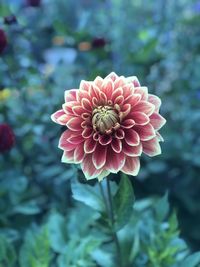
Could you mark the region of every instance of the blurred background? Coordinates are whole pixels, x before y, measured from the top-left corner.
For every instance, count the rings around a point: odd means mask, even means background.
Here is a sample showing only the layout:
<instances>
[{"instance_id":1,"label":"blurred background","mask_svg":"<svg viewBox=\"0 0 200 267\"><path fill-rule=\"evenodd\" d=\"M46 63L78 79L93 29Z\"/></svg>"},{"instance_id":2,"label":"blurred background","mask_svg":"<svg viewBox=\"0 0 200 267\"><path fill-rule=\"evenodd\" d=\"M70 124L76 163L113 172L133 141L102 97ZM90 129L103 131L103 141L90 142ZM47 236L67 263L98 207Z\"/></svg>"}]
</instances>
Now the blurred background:
<instances>
[{"instance_id":1,"label":"blurred background","mask_svg":"<svg viewBox=\"0 0 200 267\"><path fill-rule=\"evenodd\" d=\"M150 159L142 156L142 167L138 177L131 178L134 186L136 198L141 199L162 195L168 190L170 205L170 209L177 212L181 235L192 250L199 250L200 244L200 126L200 0L158 0L154 1L132 0L56 0L0 0L0 234L7 240L15 242L16 247L24 242L24 235L31 227L43 225L50 211L55 210L64 216L73 205L71 197L69 179L83 175L76 166L60 164L61 152L57 147L58 140L63 129L51 122L50 115L62 105L64 89L78 88L81 79L92 80L98 75L104 77L113 70L119 75L130 76L137 75L142 85L148 86L149 92L157 94L163 101L161 113L168 121L161 132L165 140L162 146L163 155ZM9 255L16 253L12 247Z\"/></svg>"}]
</instances>

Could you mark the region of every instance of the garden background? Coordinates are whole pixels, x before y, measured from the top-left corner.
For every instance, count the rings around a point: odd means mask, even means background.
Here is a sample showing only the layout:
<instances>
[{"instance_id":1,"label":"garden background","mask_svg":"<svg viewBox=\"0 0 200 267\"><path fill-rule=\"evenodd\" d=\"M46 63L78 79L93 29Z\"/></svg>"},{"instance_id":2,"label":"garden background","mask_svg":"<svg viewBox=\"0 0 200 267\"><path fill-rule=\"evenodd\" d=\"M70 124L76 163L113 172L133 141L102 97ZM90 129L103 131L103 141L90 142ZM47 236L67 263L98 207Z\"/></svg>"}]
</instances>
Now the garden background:
<instances>
[{"instance_id":1,"label":"garden background","mask_svg":"<svg viewBox=\"0 0 200 267\"><path fill-rule=\"evenodd\" d=\"M200 247L200 136L200 2L193 0L158 0L154 1L132 0L56 0L0 0L0 124L7 124L12 128L15 138L15 143L9 151L0 151L0 266L5 267L18 266L22 267L75 266L109 266L110 256L108 252L99 250L99 241L90 237L92 230L91 222L98 220L98 215L84 205L80 204L72 198L70 180L79 178L80 183L85 183L82 172L75 166L60 163L61 151L57 148L59 136L64 129L50 121L50 115L58 109L63 100L64 89L78 88L81 79L92 80L98 75L104 77L112 71L125 76L137 75L142 85L147 85L150 92L159 96L162 100L161 114L168 120L161 132L165 140L162 146L162 155L151 159L142 156L142 167L137 177L131 177L137 201L136 209L140 216L139 222L143 223L142 233L144 234L147 220L161 223L150 230L159 237L158 243L154 244L151 239L139 249L146 251L146 247L152 247L152 262L147 265L141 261L139 266L171 266L165 257L171 257L171 252L164 256L165 264L160 258L159 250L178 235L176 229L164 236L157 229L166 220L174 226L171 215L174 210L177 214L180 236L186 241L189 251L198 251ZM0 142L9 142L8 137L0 131ZM96 183L92 181L91 186Z\"/></svg>"}]
</instances>

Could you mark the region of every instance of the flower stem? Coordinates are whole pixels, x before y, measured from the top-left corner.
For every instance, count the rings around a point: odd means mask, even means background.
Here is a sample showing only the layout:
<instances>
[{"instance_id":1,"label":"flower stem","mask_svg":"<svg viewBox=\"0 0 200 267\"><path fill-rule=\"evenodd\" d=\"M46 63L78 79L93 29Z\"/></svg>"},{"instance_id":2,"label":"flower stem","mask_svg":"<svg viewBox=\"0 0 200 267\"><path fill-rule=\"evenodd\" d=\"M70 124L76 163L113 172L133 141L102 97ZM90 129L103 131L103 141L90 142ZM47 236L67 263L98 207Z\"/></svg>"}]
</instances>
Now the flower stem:
<instances>
[{"instance_id":1,"label":"flower stem","mask_svg":"<svg viewBox=\"0 0 200 267\"><path fill-rule=\"evenodd\" d=\"M111 228L113 241L114 241L116 248L118 263L118 267L122 267L121 252L120 245L117 234L115 228L115 222L113 204L112 195L110 186L110 182L109 178L106 178L107 184L107 196L105 195L103 187L100 181L99 185L100 189L100 190L105 206L109 221L109 227Z\"/></svg>"},{"instance_id":2,"label":"flower stem","mask_svg":"<svg viewBox=\"0 0 200 267\"><path fill-rule=\"evenodd\" d=\"M113 240L115 244L117 253L118 262L118 266L121 267L122 267L121 252L120 244L119 241L116 230L115 229L115 221L113 205L113 201L111 191L110 182L109 178L106 179L107 183L107 191L108 195L109 211L108 216L110 217L111 225Z\"/></svg>"}]
</instances>

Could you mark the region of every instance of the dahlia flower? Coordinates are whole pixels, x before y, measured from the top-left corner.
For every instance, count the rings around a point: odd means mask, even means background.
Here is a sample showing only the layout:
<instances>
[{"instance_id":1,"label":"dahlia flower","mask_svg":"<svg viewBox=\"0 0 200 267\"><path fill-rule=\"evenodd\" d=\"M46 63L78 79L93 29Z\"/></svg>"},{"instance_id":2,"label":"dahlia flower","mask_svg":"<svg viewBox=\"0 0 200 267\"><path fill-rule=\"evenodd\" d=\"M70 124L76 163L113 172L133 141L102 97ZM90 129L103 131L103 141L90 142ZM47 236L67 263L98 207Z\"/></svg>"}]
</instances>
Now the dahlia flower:
<instances>
[{"instance_id":1,"label":"dahlia flower","mask_svg":"<svg viewBox=\"0 0 200 267\"><path fill-rule=\"evenodd\" d=\"M148 93L147 87L141 86L138 80L135 76L129 77L119 76L112 72L105 78L98 77L93 81L81 81L79 89L74 89L65 91L65 102L60 110L54 113L51 117L53 121L61 125L65 125L67 129L62 135L59 142L59 148L63 150L62 162L80 164L86 179L98 178L100 181L110 173L116 173L120 171L130 175L136 176L140 168L140 157L143 152L149 156L155 156L161 153L161 150L159 142L164 140L158 131L166 122L164 118L159 113L159 109L162 101L156 96Z\"/></svg>"},{"instance_id":2,"label":"dahlia flower","mask_svg":"<svg viewBox=\"0 0 200 267\"><path fill-rule=\"evenodd\" d=\"M0 153L3 153L10 150L14 145L15 141L15 136L11 127L7 124L0 124Z\"/></svg>"}]
</instances>

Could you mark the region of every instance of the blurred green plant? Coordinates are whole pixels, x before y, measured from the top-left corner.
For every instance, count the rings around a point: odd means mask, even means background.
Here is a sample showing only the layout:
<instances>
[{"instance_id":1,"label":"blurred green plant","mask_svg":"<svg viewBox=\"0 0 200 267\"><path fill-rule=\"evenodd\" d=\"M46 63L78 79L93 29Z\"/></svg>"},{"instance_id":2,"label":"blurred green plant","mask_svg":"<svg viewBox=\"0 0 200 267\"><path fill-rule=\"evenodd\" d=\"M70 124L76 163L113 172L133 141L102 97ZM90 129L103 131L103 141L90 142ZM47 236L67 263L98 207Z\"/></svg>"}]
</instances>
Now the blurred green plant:
<instances>
[{"instance_id":1,"label":"blurred green plant","mask_svg":"<svg viewBox=\"0 0 200 267\"><path fill-rule=\"evenodd\" d=\"M24 241L19 250L19 259L16 255L16 249L12 244L3 237L1 240L0 264L8 266L18 266L23 267L27 266L36 267L40 266L45 267L55 266L62 267L67 266L72 267L73 266L109 267L116 266L113 256L115 249L111 240L111 233L108 232L105 206L100 207L92 204L97 201L93 189L99 197L99 202L103 201L98 184L91 186L72 182L72 188L74 199L78 199L84 204L78 203L64 217L59 211L53 210L39 228L34 226L29 229L25 236ZM196 253L188 256L189 251L185 242L179 238L179 233L177 220L174 212L168 218L169 212L169 205L166 195L160 199L145 199L135 202L135 204L129 212L130 219L117 231L121 247L123 266L129 267L133 266L140 267L144 266L153 267L183 267L187 266L196 267L200 265L200 254ZM82 189L86 187L91 187L91 191L87 190L88 194L87 203L80 198L83 192ZM131 185L126 182L120 189L121 193L125 194ZM119 193L116 190L116 185L113 181L110 188L116 197ZM116 226L121 222L120 216L116 216ZM118 215L123 215L125 210L121 209ZM124 203L122 208L127 209L127 203ZM104 181L101 186L106 187Z\"/></svg>"}]
</instances>

